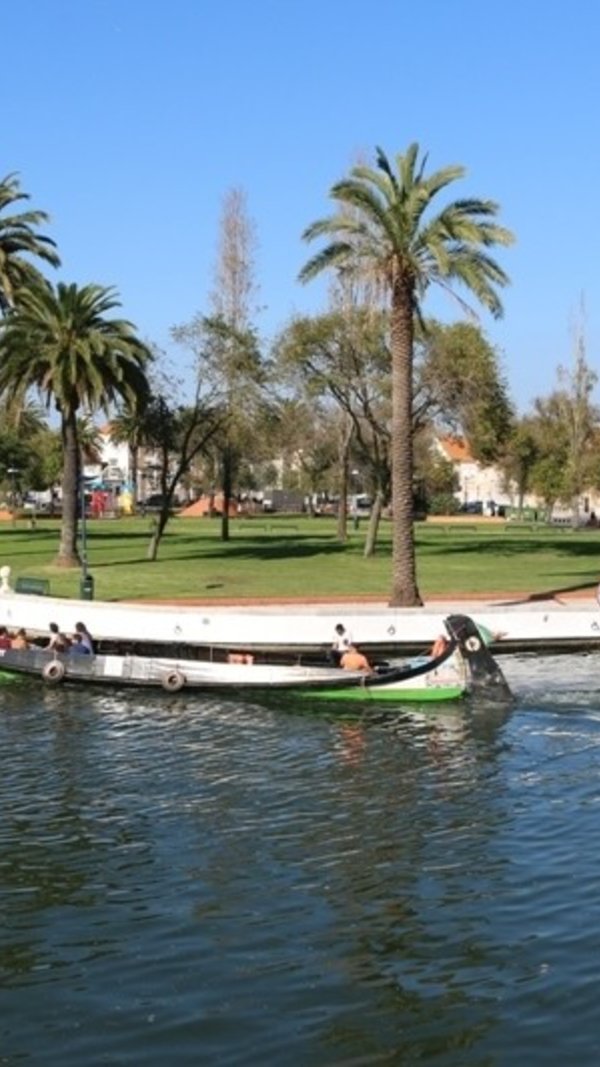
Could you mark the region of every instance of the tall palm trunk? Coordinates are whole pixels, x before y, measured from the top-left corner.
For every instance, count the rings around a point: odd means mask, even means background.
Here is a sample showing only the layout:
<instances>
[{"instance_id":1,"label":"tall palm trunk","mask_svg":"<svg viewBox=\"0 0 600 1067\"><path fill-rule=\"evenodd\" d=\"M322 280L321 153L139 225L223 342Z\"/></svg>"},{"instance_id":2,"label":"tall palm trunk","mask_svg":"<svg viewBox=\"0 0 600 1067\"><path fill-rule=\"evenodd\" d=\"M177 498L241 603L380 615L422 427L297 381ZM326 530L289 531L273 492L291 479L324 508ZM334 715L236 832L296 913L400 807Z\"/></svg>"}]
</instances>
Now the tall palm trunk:
<instances>
[{"instance_id":1,"label":"tall palm trunk","mask_svg":"<svg viewBox=\"0 0 600 1067\"><path fill-rule=\"evenodd\" d=\"M75 412L62 416L61 433L63 452L62 505L62 520L60 541L58 553L54 564L62 567L73 567L80 566L81 562L77 546L78 514L78 488L80 469L79 453Z\"/></svg>"},{"instance_id":2,"label":"tall palm trunk","mask_svg":"<svg viewBox=\"0 0 600 1067\"><path fill-rule=\"evenodd\" d=\"M414 544L413 513L413 451L412 428L412 397L414 314L412 286L400 277L394 281L392 296L391 328L392 384L392 442L391 446L393 525L392 592L389 606L400 607L422 606L422 601L417 587Z\"/></svg>"}]
</instances>

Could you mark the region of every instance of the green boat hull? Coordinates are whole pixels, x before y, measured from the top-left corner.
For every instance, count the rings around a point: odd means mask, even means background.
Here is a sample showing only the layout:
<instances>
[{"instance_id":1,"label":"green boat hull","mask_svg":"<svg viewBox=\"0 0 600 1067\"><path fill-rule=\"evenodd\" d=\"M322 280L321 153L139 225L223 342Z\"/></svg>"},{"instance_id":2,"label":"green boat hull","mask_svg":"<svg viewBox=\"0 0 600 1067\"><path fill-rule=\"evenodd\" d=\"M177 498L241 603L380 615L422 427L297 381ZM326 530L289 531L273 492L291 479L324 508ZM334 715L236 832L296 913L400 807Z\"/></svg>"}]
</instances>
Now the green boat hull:
<instances>
[{"instance_id":1,"label":"green boat hull","mask_svg":"<svg viewBox=\"0 0 600 1067\"><path fill-rule=\"evenodd\" d=\"M0 671L0 685L3 684L15 683L21 680L19 676L13 673L8 672L4 671Z\"/></svg>"},{"instance_id":2,"label":"green boat hull","mask_svg":"<svg viewBox=\"0 0 600 1067\"><path fill-rule=\"evenodd\" d=\"M324 700L347 703L351 702L404 703L431 703L461 699L465 694L464 686L457 686L401 688L395 689L362 686L343 688L300 690L293 690L295 696L307 700Z\"/></svg>"}]
</instances>

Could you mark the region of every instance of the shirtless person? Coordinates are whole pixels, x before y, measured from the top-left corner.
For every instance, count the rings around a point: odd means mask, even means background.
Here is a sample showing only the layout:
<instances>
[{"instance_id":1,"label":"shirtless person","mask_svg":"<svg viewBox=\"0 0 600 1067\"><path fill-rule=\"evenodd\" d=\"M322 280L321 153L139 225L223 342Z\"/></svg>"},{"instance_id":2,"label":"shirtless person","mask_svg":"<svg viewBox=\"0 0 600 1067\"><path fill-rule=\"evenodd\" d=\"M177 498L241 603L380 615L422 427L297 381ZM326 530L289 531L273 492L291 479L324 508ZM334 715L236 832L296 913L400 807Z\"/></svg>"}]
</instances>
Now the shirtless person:
<instances>
[{"instance_id":1,"label":"shirtless person","mask_svg":"<svg viewBox=\"0 0 600 1067\"><path fill-rule=\"evenodd\" d=\"M371 674L373 669L367 659L354 645L350 645L346 652L341 655L340 665L344 670L361 671Z\"/></svg>"},{"instance_id":2,"label":"shirtless person","mask_svg":"<svg viewBox=\"0 0 600 1067\"><path fill-rule=\"evenodd\" d=\"M24 628L18 629L11 642L11 648L14 650L27 650L30 646L28 641L26 632Z\"/></svg>"},{"instance_id":3,"label":"shirtless person","mask_svg":"<svg viewBox=\"0 0 600 1067\"><path fill-rule=\"evenodd\" d=\"M69 638L63 633L59 631L59 626L54 622L49 623L50 639L45 647L46 651L64 652L68 651L70 644Z\"/></svg>"}]
</instances>

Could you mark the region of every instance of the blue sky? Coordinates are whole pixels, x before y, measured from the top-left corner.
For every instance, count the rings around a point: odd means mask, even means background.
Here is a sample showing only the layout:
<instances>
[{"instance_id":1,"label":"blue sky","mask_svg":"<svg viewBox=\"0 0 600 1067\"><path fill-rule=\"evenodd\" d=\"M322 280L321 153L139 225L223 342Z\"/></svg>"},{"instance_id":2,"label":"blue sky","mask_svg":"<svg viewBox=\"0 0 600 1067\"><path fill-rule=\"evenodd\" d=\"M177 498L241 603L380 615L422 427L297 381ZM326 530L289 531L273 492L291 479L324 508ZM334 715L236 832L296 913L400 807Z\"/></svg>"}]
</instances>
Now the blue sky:
<instances>
[{"instance_id":1,"label":"blue sky","mask_svg":"<svg viewBox=\"0 0 600 1067\"><path fill-rule=\"evenodd\" d=\"M585 301L588 363L600 371L600 289L597 246L600 150L596 112L600 95L600 6L592 0L433 1L412 4L394 0L244 0L170 0L22 0L3 9L3 105L0 173L17 171L34 207L47 209L53 222L47 231L59 243L63 280L116 286L126 315L144 338L169 348L169 328L209 308L223 198L233 186L243 187L258 236L257 277L264 311L256 323L267 338L295 311L317 311L324 300L324 285L299 286L295 278L311 250L299 236L307 223L329 212L328 189L361 155L372 159L375 144L392 156L416 139L429 154L431 168L462 162L469 172L452 194L491 197L501 204L501 221L515 232L518 244L498 257L512 279L501 323L482 313L481 324L500 351L513 400L521 411L556 385L556 367L569 362L581 299ZM432 296L425 310L450 319L459 315L452 302Z\"/></svg>"}]
</instances>

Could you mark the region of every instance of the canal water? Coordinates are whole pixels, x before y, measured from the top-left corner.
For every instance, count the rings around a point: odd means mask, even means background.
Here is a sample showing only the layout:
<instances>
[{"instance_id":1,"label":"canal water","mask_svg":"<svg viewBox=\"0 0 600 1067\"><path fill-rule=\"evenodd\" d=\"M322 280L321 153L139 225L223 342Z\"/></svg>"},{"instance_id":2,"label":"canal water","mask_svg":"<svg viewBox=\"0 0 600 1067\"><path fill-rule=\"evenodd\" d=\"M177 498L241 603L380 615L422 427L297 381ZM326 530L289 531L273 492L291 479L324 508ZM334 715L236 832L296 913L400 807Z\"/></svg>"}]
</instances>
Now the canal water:
<instances>
[{"instance_id":1,"label":"canal water","mask_svg":"<svg viewBox=\"0 0 600 1067\"><path fill-rule=\"evenodd\" d=\"M189 696L38 688L16 682L0 687L0 1064L69 1067L196 1065L433 1065L441 1067L502 1067L513 1064L597 1067L600 1055L600 656L507 659L502 664L517 697L511 709L475 706L435 711L399 710L340 718L316 708L251 704Z\"/></svg>"}]
</instances>

